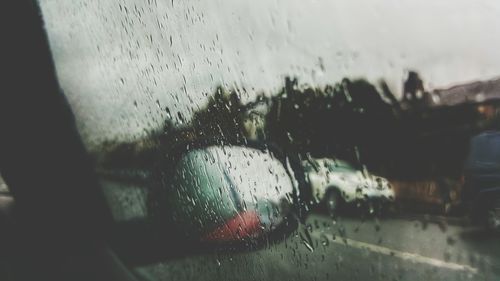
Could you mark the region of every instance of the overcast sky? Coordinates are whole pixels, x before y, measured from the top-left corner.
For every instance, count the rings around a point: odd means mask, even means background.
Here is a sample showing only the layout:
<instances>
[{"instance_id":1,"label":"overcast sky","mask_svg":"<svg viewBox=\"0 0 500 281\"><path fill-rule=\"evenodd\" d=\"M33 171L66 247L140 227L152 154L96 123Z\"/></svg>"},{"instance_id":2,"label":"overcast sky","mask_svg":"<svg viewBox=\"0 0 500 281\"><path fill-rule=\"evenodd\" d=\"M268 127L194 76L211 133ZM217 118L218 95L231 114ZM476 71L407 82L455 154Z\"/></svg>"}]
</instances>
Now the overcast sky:
<instances>
[{"instance_id":1,"label":"overcast sky","mask_svg":"<svg viewBox=\"0 0 500 281\"><path fill-rule=\"evenodd\" d=\"M284 76L297 76L300 82L318 85L339 81L343 77L365 77L372 81L382 78L386 79L395 92L399 93L405 70L412 69L420 71L428 87L443 87L455 84L500 76L500 0L330 0L301 0L273 1L269 0L191 1L154 1L40 0L60 81L74 111L85 142L90 146L106 139L124 140L143 135L146 130L160 126L167 115L164 108L168 107L174 117L180 111L188 120L193 111L206 103L206 93L211 93L216 86L222 84L228 87L245 87L249 93L243 95L244 100L252 99L257 91L274 92L283 85Z\"/></svg>"}]
</instances>

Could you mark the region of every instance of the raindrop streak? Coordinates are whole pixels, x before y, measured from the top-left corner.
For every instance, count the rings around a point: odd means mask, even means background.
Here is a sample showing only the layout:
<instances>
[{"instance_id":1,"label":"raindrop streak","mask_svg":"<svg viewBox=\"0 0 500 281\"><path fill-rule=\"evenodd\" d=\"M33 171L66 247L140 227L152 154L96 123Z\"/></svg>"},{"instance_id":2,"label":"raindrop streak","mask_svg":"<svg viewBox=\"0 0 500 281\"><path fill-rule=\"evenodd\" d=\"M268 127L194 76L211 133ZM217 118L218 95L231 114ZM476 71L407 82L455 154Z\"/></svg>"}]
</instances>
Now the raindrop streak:
<instances>
[{"instance_id":1,"label":"raindrop streak","mask_svg":"<svg viewBox=\"0 0 500 281\"><path fill-rule=\"evenodd\" d=\"M168 119L172 119L171 113L169 108L167 107L165 107L166 117Z\"/></svg>"},{"instance_id":2,"label":"raindrop streak","mask_svg":"<svg viewBox=\"0 0 500 281\"><path fill-rule=\"evenodd\" d=\"M314 249L312 245L312 241L310 237L307 237L310 239L306 239L302 233L299 233L300 238L302 243L310 252L314 252ZM307 233L306 236L309 236ZM307 232L307 230L304 231Z\"/></svg>"}]
</instances>

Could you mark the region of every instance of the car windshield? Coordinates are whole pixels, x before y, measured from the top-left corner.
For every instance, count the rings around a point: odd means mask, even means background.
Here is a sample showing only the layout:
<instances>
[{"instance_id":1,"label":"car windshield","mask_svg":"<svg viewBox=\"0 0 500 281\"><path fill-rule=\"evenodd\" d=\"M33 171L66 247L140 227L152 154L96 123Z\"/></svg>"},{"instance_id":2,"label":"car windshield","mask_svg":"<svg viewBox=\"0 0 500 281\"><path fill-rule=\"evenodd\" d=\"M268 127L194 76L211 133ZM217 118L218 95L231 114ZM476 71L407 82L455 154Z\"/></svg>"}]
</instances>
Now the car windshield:
<instances>
[{"instance_id":1,"label":"car windshield","mask_svg":"<svg viewBox=\"0 0 500 281\"><path fill-rule=\"evenodd\" d=\"M500 171L493 169L467 169L470 163L494 162L500 151L499 138L484 138L484 134L499 136L500 110L500 2L495 0L452 0L432 1L410 0L294 0L172 1L38 0L59 82L75 118L77 129L89 154L117 227L145 221L146 231L117 231L110 240L118 257L137 280L500 280ZM332 171L361 172L357 177L332 176L318 172L312 160ZM367 171L381 177L372 183ZM139 253L149 256L137 263ZM366 188L384 184L387 188ZM169 254L151 254L163 250Z\"/></svg>"}]
</instances>

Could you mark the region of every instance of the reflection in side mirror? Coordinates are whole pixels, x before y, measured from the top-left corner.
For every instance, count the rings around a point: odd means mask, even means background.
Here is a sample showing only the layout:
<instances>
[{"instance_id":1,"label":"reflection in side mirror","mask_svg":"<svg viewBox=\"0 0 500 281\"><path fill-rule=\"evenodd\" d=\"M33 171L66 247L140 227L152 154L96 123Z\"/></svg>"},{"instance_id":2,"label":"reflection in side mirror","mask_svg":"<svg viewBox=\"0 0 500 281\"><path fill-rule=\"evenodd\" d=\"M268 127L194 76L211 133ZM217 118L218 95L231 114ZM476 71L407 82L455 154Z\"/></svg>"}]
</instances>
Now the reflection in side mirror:
<instances>
[{"instance_id":1,"label":"reflection in side mirror","mask_svg":"<svg viewBox=\"0 0 500 281\"><path fill-rule=\"evenodd\" d=\"M205 242L233 242L253 240L265 237L289 223L294 183L282 162L265 152L253 148L237 146L211 146L187 151L174 166L171 176L168 180L166 197L168 214L170 214L176 233L191 240Z\"/></svg>"}]
</instances>

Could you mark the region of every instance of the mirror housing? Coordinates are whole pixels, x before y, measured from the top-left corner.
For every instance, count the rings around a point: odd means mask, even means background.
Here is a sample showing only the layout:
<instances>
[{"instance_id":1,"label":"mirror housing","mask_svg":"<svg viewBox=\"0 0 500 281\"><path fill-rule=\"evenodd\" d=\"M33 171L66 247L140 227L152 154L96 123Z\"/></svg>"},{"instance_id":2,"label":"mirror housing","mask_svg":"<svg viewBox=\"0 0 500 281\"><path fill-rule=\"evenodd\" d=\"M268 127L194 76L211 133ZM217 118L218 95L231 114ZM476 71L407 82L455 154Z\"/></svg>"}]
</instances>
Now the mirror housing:
<instances>
[{"instance_id":1,"label":"mirror housing","mask_svg":"<svg viewBox=\"0 0 500 281\"><path fill-rule=\"evenodd\" d=\"M269 238L271 233L286 228L291 228L292 221L297 217L293 211L297 193L297 181L291 177L292 174L289 167L267 149L263 150L255 147L247 146L217 145L188 146L175 156L167 159L177 159L162 165L160 190L153 199L155 208L150 208L156 223L166 228L181 240L206 244L255 244L260 240Z\"/></svg>"}]
</instances>

